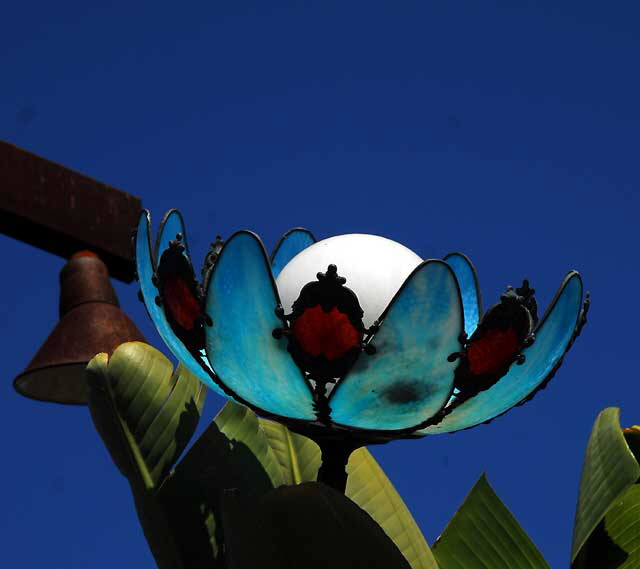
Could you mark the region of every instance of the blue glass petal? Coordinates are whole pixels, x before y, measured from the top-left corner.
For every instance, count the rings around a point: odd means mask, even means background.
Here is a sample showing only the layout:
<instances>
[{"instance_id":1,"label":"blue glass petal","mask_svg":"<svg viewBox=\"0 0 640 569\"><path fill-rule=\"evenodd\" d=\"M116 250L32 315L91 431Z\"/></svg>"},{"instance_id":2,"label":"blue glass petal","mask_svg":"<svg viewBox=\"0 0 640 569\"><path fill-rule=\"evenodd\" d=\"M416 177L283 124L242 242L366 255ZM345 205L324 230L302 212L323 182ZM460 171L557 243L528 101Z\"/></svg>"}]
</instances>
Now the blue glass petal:
<instances>
[{"instance_id":1,"label":"blue glass petal","mask_svg":"<svg viewBox=\"0 0 640 569\"><path fill-rule=\"evenodd\" d=\"M286 232L282 237L276 246L271 256L271 266L274 280L276 279L284 266L294 257L303 250L317 241L311 232L303 228L295 228Z\"/></svg>"},{"instance_id":2,"label":"blue glass petal","mask_svg":"<svg viewBox=\"0 0 640 569\"><path fill-rule=\"evenodd\" d=\"M420 434L433 434L450 432L470 427L491 419L505 412L536 390L555 369L569 346L581 314L583 286L579 273L571 272L566 277L549 309L535 332L535 343L522 351L527 360L521 365L513 365L507 375L486 391L482 391L455 409L438 424L420 431Z\"/></svg>"},{"instance_id":3,"label":"blue glass petal","mask_svg":"<svg viewBox=\"0 0 640 569\"><path fill-rule=\"evenodd\" d=\"M175 209L171 209L165 216L161 223L156 243L155 256L156 263L159 263L163 251L169 247L169 242L176 239L179 233L181 236L181 242L184 247L184 254L189 259L189 252L185 226L181 213Z\"/></svg>"},{"instance_id":4,"label":"blue glass petal","mask_svg":"<svg viewBox=\"0 0 640 569\"><path fill-rule=\"evenodd\" d=\"M469 338L476 329L479 322L482 310L481 298L476 271L469 259L465 255L458 253L453 253L446 256L444 259L453 270L459 283L464 310L465 326L465 332Z\"/></svg>"},{"instance_id":5,"label":"blue glass petal","mask_svg":"<svg viewBox=\"0 0 640 569\"><path fill-rule=\"evenodd\" d=\"M185 347L172 330L161 307L156 304L155 299L158 294L158 290L152 280L154 273L154 262L152 262L150 228L150 217L148 211L143 211L139 219L135 244L136 268L144 302L148 312L158 332L170 350L179 361L183 363L188 370L195 375L204 383L220 394L223 394L222 390L214 383L209 375ZM208 366L207 360L203 356L203 363ZM176 238L174 233L172 239Z\"/></svg>"},{"instance_id":6,"label":"blue glass petal","mask_svg":"<svg viewBox=\"0 0 640 569\"><path fill-rule=\"evenodd\" d=\"M373 355L361 354L352 370L336 387L330 396L331 416L335 423L364 429L394 430L416 426L439 411L449 399L453 388L454 371L457 363L448 361L448 355L461 350L460 338L463 328L463 309L457 282L451 269L445 262L429 260L423 263L409 276L386 310L380 329L372 340L377 352Z\"/></svg>"},{"instance_id":7,"label":"blue glass petal","mask_svg":"<svg viewBox=\"0 0 640 569\"><path fill-rule=\"evenodd\" d=\"M228 240L211 272L207 291L206 310L214 325L206 327L206 350L211 364L221 382L242 400L264 411L281 416L299 419L314 420L312 392L288 352L286 339L277 340L271 335L274 329L282 327L282 322L274 312L280 301L262 242L253 233L243 231L235 234Z\"/></svg>"}]
</instances>

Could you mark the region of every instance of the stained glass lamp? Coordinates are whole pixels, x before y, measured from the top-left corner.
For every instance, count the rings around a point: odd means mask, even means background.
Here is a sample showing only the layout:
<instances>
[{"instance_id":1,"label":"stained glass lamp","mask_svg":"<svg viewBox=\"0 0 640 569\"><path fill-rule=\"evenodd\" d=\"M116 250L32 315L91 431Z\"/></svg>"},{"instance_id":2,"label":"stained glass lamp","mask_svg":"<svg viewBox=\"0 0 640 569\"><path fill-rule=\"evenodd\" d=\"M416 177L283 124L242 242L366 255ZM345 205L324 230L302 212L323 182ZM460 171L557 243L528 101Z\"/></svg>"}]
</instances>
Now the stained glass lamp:
<instances>
[{"instance_id":1,"label":"stained glass lamp","mask_svg":"<svg viewBox=\"0 0 640 569\"><path fill-rule=\"evenodd\" d=\"M583 284L578 272L569 271L543 317L538 319L534 292L526 280L518 289L508 288L497 303L483 314L475 269L465 255L454 253L441 260L424 260L403 245L382 237L357 234L337 236L317 242L307 229L293 229L285 234L270 257L256 234L239 230L223 244L218 240L206 258L201 281L197 278L190 259L184 224L180 213L173 209L165 216L152 252L149 212L141 214L136 237L136 260L142 298L161 336L175 356L213 390L318 442L324 457L317 479L343 490L346 483L345 465L351 451L363 445L466 429L488 421L531 398L552 377L585 322L589 301L583 299Z\"/></svg>"}]
</instances>

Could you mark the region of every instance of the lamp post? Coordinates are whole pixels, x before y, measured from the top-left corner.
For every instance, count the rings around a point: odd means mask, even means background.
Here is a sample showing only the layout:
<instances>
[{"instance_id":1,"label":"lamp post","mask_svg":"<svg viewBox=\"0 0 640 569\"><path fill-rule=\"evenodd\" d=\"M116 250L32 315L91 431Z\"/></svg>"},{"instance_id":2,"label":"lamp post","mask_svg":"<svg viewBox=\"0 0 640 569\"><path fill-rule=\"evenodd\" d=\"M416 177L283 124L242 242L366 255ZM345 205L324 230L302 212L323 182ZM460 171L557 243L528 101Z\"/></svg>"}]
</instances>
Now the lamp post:
<instances>
[{"instance_id":1,"label":"lamp post","mask_svg":"<svg viewBox=\"0 0 640 569\"><path fill-rule=\"evenodd\" d=\"M21 395L44 401L71 404L86 404L86 388L84 380L84 367L97 352L110 353L124 341L145 340L135 325L119 307L118 300L108 275L126 283L132 282L135 275L130 238L141 207L141 199L120 191L0 140L0 232L51 253L69 260L60 273L60 320L27 367L14 381L14 386Z\"/></svg>"}]
</instances>

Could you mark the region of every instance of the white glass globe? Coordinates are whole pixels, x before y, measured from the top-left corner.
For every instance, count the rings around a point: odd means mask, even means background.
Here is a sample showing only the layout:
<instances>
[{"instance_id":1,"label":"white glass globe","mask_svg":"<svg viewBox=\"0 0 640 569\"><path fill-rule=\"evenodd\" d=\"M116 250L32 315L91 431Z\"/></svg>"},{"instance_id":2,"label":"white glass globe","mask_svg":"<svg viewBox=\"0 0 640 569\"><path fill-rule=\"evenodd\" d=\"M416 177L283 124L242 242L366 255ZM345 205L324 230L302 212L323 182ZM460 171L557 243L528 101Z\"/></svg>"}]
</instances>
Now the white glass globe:
<instances>
[{"instance_id":1,"label":"white glass globe","mask_svg":"<svg viewBox=\"0 0 640 569\"><path fill-rule=\"evenodd\" d=\"M345 286L354 291L364 312L363 321L365 327L369 327L379 317L407 277L423 261L418 255L399 243L383 237L365 234L347 234L329 238L316 243L299 253L282 269L276 281L283 308L287 314L291 312L293 303L298 297L303 286L308 283L317 280L316 273L326 272L329 264L336 264L338 274L347 279Z\"/></svg>"}]
</instances>

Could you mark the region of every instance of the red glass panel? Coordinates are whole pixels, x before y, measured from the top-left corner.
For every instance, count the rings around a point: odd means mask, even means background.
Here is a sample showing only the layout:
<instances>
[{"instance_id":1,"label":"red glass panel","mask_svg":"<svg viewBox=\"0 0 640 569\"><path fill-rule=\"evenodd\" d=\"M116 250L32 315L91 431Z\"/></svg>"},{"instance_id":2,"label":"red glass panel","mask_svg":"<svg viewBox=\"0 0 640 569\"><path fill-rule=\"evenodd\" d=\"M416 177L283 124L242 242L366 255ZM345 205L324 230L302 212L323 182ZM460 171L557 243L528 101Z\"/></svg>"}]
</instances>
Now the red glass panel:
<instances>
[{"instance_id":1,"label":"red glass panel","mask_svg":"<svg viewBox=\"0 0 640 569\"><path fill-rule=\"evenodd\" d=\"M167 309L176 323L186 330L193 330L197 320L201 313L201 309L199 301L193 294L185 281L180 278L171 278L162 283L162 298Z\"/></svg>"},{"instance_id":2,"label":"red glass panel","mask_svg":"<svg viewBox=\"0 0 640 569\"><path fill-rule=\"evenodd\" d=\"M301 349L308 354L315 357L322 356L329 360L335 360L341 357L351 349L358 345L361 340L361 335L351 322L346 314L339 311L337 307L333 307L329 312L325 312L319 304L311 308L307 308L295 321L292 328L295 338Z\"/></svg>"},{"instance_id":3,"label":"red glass panel","mask_svg":"<svg viewBox=\"0 0 640 569\"><path fill-rule=\"evenodd\" d=\"M517 331L511 326L504 331L498 328L487 331L482 337L471 344L467 351L467 356L471 372L475 375L481 375L498 373L508 365L518 352L520 347Z\"/></svg>"}]
</instances>

